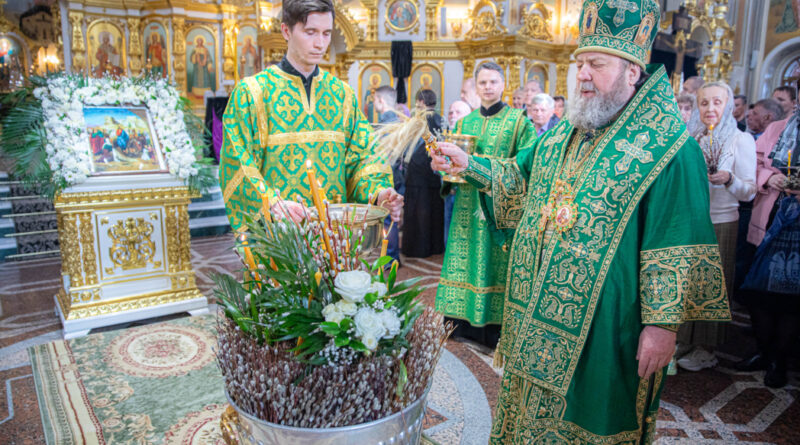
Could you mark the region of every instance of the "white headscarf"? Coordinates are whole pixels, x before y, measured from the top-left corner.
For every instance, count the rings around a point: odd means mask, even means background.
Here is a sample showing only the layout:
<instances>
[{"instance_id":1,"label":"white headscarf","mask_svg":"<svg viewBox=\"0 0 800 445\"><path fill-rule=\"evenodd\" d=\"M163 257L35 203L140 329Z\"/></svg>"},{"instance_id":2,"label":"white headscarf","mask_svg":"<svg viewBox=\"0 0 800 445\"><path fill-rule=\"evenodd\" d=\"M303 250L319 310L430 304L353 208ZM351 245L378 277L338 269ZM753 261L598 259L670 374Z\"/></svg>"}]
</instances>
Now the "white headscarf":
<instances>
[{"instance_id":1,"label":"white headscarf","mask_svg":"<svg viewBox=\"0 0 800 445\"><path fill-rule=\"evenodd\" d=\"M725 89L728 94L728 99L721 115L719 123L714 127L713 134L714 141L718 142L718 147L726 147L729 139L739 131L737 122L733 115L734 103L734 97L733 92L729 85L723 82L714 82L703 85L697 92L698 96L700 91L712 87L719 87ZM707 138L703 141L704 136L708 134L707 126L700 120L699 103L698 97L697 105L692 112L691 117L687 126L689 132L701 145L704 149L703 143L708 144Z\"/></svg>"}]
</instances>

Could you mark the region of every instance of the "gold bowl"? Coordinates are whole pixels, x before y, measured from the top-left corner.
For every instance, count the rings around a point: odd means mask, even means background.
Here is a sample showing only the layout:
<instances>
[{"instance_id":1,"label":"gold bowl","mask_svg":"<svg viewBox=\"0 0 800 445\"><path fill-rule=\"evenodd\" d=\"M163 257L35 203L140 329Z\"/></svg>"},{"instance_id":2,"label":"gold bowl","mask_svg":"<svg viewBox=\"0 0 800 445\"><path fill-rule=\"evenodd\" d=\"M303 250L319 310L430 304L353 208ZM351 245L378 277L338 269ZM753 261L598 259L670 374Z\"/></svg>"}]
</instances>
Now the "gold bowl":
<instances>
[{"instance_id":1,"label":"gold bowl","mask_svg":"<svg viewBox=\"0 0 800 445\"><path fill-rule=\"evenodd\" d=\"M389 215L389 211L385 208L373 205L349 203L328 204L328 210L331 220L331 225L335 231L340 223L342 223L353 231L362 230L363 240L361 247L362 254L366 255L376 248L380 246L383 236L382 230L385 218ZM314 220L319 220L313 208L311 218ZM365 222L367 227L363 228Z\"/></svg>"},{"instance_id":2,"label":"gold bowl","mask_svg":"<svg viewBox=\"0 0 800 445\"><path fill-rule=\"evenodd\" d=\"M456 133L445 133L444 135L445 141L458 146L468 154L473 154L475 145L478 136ZM444 174L443 180L448 182L465 184L467 182L459 175Z\"/></svg>"}]
</instances>

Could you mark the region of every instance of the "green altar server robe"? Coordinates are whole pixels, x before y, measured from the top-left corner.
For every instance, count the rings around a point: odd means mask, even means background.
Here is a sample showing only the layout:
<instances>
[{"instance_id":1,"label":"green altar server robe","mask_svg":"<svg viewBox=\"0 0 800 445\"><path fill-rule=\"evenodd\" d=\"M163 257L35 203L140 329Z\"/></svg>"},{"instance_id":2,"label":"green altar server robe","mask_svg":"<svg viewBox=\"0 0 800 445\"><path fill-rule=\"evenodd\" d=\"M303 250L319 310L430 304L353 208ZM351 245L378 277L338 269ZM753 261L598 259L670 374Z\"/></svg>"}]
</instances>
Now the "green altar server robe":
<instances>
[{"instance_id":1,"label":"green altar server robe","mask_svg":"<svg viewBox=\"0 0 800 445\"><path fill-rule=\"evenodd\" d=\"M461 184L457 188L440 281L435 301L435 309L450 317L465 320L474 326L484 326L488 324L499 324L502 318L508 248L504 237L493 236L482 211L477 189L470 184ZM500 102L487 109L475 110L457 122L454 132L478 136L474 150L475 155L488 159L513 157L519 149L533 143L536 137L535 129L522 110L511 108Z\"/></svg>"},{"instance_id":2,"label":"green altar server robe","mask_svg":"<svg viewBox=\"0 0 800 445\"><path fill-rule=\"evenodd\" d=\"M649 68L653 73L614 122L592 134L581 133L564 119L533 147L506 162L473 158L463 176L482 190L489 216L502 228L515 229L508 269L508 285L499 351L506 361L491 437L491 444L569 443L574 444L635 444L652 441L664 370L645 380L638 377L636 356L640 334L645 325L658 325L671 330L687 320L725 321L730 319L718 249L710 218L707 173L701 150L682 122L664 68Z\"/></svg>"},{"instance_id":3,"label":"green altar server robe","mask_svg":"<svg viewBox=\"0 0 800 445\"><path fill-rule=\"evenodd\" d=\"M337 196L348 202L366 202L369 196L392 186L391 167L373 157L370 148L371 128L358 106L357 98L350 86L323 70L312 76L308 93L300 76L288 73L276 64L240 82L232 93L223 118L224 134L219 171L220 183L232 228L239 231L244 216L268 212L269 204L278 198L294 200L299 194L310 207L312 202L305 164L309 159L328 197ZM291 67L285 60L281 65Z\"/></svg>"}]
</instances>

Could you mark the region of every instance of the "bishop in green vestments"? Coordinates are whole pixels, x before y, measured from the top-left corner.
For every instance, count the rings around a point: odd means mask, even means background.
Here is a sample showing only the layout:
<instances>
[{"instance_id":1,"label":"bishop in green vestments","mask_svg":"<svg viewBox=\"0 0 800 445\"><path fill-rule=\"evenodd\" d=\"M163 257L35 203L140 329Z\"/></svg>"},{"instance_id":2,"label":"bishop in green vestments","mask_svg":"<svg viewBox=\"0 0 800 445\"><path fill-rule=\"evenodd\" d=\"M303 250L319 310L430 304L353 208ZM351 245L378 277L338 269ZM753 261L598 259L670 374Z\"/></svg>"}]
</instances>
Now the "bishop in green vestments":
<instances>
[{"instance_id":1,"label":"bishop in green vestments","mask_svg":"<svg viewBox=\"0 0 800 445\"><path fill-rule=\"evenodd\" d=\"M482 210L477 189L469 184L458 185L456 194L442 271L435 302L436 309L449 317L461 320L455 335L461 335L494 347L499 336L496 332L492 340L491 329L474 329L469 326L480 327L500 324L503 310L503 299L510 238L490 227L492 222L487 221ZM486 159L514 157L519 149L533 143L536 135L532 125L521 110L511 108L501 101L504 82L502 68L492 62L480 64L476 71L476 86L483 105L457 122L453 132L477 136L473 155Z\"/></svg>"},{"instance_id":2,"label":"bishop in green vestments","mask_svg":"<svg viewBox=\"0 0 800 445\"><path fill-rule=\"evenodd\" d=\"M343 201L365 203L371 197L389 209L394 219L399 219L403 198L394 191L390 166L377 159L370 148L371 129L358 105L357 98L351 86L317 67L329 44L333 25L333 6L330 0L299 1L284 1L281 28L288 47L286 56L282 62L240 82L233 91L223 118L224 134L219 171L221 188L233 230L242 230L244 216L273 213L299 219L306 214L295 200L298 195L306 206L313 202L305 166L309 162L329 199L339 196Z\"/></svg>"},{"instance_id":3,"label":"bishop in green vestments","mask_svg":"<svg viewBox=\"0 0 800 445\"><path fill-rule=\"evenodd\" d=\"M488 215L499 227L514 231L499 352L506 362L491 435L491 444L639 444L652 442L663 376L675 346L675 331L682 322L692 320L727 321L730 317L717 244L708 212L707 176L702 152L683 124L664 67L645 65L661 16L657 0L619 2L586 0L581 14L579 46L576 51L577 83L567 117L532 147L511 160L471 158L448 143L439 147L449 158L434 156L433 168L463 175L481 191Z\"/></svg>"}]
</instances>

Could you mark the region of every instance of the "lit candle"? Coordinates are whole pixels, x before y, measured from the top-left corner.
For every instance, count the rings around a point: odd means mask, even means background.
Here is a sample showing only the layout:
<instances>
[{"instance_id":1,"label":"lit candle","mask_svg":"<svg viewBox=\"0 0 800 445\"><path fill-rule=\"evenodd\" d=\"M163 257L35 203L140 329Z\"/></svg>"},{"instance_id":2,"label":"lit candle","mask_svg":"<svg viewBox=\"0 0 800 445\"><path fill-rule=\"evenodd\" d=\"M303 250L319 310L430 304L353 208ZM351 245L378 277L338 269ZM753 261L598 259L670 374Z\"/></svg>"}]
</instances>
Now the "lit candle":
<instances>
[{"instance_id":1,"label":"lit candle","mask_svg":"<svg viewBox=\"0 0 800 445\"><path fill-rule=\"evenodd\" d=\"M709 150L713 150L713 134L714 126L713 124L709 126Z\"/></svg>"},{"instance_id":2,"label":"lit candle","mask_svg":"<svg viewBox=\"0 0 800 445\"><path fill-rule=\"evenodd\" d=\"M384 229L383 233L383 237L381 249L380 257L386 256L388 248L388 241L387 237L389 232ZM390 231L391 229L391 225L389 229Z\"/></svg>"},{"instance_id":3,"label":"lit candle","mask_svg":"<svg viewBox=\"0 0 800 445\"><path fill-rule=\"evenodd\" d=\"M317 210L319 215L320 221L324 221L324 214L323 210L322 201L320 200L319 187L314 171L312 169L313 164L312 164L311 160L307 160L305 164L306 169L306 173L309 183L312 200Z\"/></svg>"},{"instance_id":4,"label":"lit candle","mask_svg":"<svg viewBox=\"0 0 800 445\"><path fill-rule=\"evenodd\" d=\"M240 240L242 244L245 258L245 262L250 271L253 275L257 282L258 280L260 288L260 277L256 271L257 267L251 249L248 245L247 236L245 233L241 233Z\"/></svg>"},{"instance_id":5,"label":"lit candle","mask_svg":"<svg viewBox=\"0 0 800 445\"><path fill-rule=\"evenodd\" d=\"M788 171L788 175L786 176L791 176L791 162L793 150L790 150L788 153L787 165Z\"/></svg>"},{"instance_id":6,"label":"lit candle","mask_svg":"<svg viewBox=\"0 0 800 445\"><path fill-rule=\"evenodd\" d=\"M312 169L313 163L308 159L305 164L307 177L309 182L312 199L319 215L319 220L323 227L323 239L328 253L331 259L331 264L335 266L336 262L336 258L331 247L331 242L327 230L328 223L327 218L327 214L325 210L319 183L318 183L314 172Z\"/></svg>"}]
</instances>

